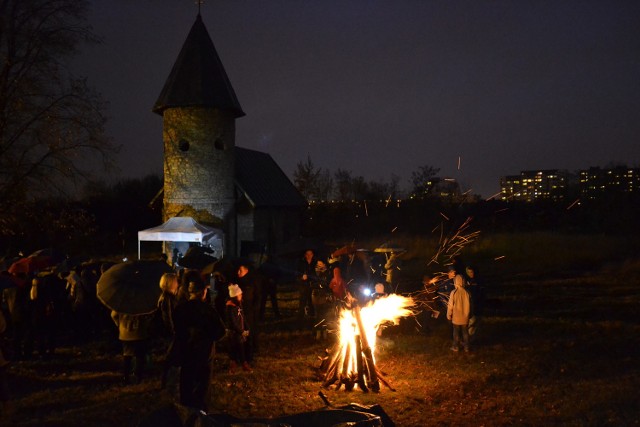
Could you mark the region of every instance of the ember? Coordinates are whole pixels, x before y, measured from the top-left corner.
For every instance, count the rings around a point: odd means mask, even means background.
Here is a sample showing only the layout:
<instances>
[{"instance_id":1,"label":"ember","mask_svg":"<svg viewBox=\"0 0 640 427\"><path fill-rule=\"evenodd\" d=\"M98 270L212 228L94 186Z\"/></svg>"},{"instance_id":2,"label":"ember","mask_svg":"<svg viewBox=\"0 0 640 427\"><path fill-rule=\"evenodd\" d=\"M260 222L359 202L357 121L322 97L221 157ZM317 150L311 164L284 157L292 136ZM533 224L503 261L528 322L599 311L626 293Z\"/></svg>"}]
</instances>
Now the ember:
<instances>
[{"instance_id":1,"label":"ember","mask_svg":"<svg viewBox=\"0 0 640 427\"><path fill-rule=\"evenodd\" d=\"M343 384L348 392L356 385L365 392L370 388L374 391L380 391L380 381L392 390L391 386L384 378L376 367L375 356L375 348L378 331L381 326L386 323L398 324L399 319L413 314L411 308L414 304L412 298L393 294L373 300L361 308L359 302L354 300L349 308L343 309L340 314L339 325L339 344L328 365L322 387L329 387L335 383L339 390Z\"/></svg>"}]
</instances>

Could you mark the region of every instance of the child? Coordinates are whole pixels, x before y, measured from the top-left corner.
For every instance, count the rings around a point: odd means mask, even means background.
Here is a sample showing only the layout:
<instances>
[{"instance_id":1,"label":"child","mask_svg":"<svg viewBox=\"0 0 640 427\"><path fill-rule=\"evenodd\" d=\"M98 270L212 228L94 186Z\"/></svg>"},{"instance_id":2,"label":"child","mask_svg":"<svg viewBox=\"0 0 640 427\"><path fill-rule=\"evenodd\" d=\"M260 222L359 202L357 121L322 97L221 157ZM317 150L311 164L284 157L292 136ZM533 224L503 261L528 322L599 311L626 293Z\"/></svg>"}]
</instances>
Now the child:
<instances>
[{"instance_id":1,"label":"child","mask_svg":"<svg viewBox=\"0 0 640 427\"><path fill-rule=\"evenodd\" d=\"M459 275L454 276L454 288L450 293L447 309L447 319L453 322L453 345L450 349L455 352L459 351L461 343L465 352L469 352L469 333L468 328L469 320L472 315L472 304L470 295L465 288L464 279Z\"/></svg>"},{"instance_id":2,"label":"child","mask_svg":"<svg viewBox=\"0 0 640 427\"><path fill-rule=\"evenodd\" d=\"M242 305L242 291L237 284L232 284L228 286L229 292L229 298L226 304L226 314L228 325L230 332L230 362L229 373L233 373L237 365L241 365L244 371L252 372L252 370L247 360L247 341L249 334L249 328L246 323Z\"/></svg>"}]
</instances>

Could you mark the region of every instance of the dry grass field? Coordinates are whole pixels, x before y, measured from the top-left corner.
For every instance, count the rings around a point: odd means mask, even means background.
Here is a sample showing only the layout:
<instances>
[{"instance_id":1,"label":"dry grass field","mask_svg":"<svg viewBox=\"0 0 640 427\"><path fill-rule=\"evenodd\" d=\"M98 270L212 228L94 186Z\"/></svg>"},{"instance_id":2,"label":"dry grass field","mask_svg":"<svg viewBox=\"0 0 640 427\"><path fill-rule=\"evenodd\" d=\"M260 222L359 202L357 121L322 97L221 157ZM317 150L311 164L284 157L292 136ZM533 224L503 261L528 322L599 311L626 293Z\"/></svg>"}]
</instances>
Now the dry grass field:
<instances>
[{"instance_id":1,"label":"dry grass field","mask_svg":"<svg viewBox=\"0 0 640 427\"><path fill-rule=\"evenodd\" d=\"M251 373L227 374L223 342L217 354L211 394L211 412L224 412L241 417L268 417L326 408L318 393L322 390L333 407L349 403L380 404L397 426L464 425L484 426L523 425L604 426L632 426L640 424L640 316L640 259L630 257L564 268L561 259L553 267L543 259L530 263L531 268L503 268L493 264L483 269L488 301L470 354L450 352L451 327L441 318L425 321L420 329L411 318L384 332L384 344L377 354L378 365L396 391L382 386L380 393L323 389L318 378L319 357L334 341L317 342L306 326L289 316L279 321L269 319L263 324L255 370ZM11 414L3 414L0 424L16 426L135 426L154 409L173 403L172 389L159 391L159 366L154 356L149 379L137 384L125 386L120 383L120 357L113 345L98 339L87 345L62 347L54 359L12 363L9 379L13 399ZM285 310L294 303L283 293Z\"/></svg>"}]
</instances>

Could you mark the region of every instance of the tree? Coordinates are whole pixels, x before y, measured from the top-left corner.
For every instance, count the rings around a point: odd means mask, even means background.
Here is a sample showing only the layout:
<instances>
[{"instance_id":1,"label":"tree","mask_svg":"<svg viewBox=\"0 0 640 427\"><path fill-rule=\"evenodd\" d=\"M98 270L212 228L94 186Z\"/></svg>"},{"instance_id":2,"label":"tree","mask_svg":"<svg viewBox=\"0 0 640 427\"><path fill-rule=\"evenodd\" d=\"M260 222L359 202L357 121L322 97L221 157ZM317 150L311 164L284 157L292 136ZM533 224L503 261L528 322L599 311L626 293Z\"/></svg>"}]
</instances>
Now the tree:
<instances>
[{"instance_id":1,"label":"tree","mask_svg":"<svg viewBox=\"0 0 640 427\"><path fill-rule=\"evenodd\" d=\"M412 172L411 177L411 182L413 186L411 192L413 196L423 197L427 195L431 189L433 185L433 178L439 173L440 169L428 165L424 165L419 167L416 171Z\"/></svg>"},{"instance_id":2,"label":"tree","mask_svg":"<svg viewBox=\"0 0 640 427\"><path fill-rule=\"evenodd\" d=\"M342 201L353 200L352 181L352 172L345 170L339 168L334 175L336 186L336 195L338 200Z\"/></svg>"},{"instance_id":3,"label":"tree","mask_svg":"<svg viewBox=\"0 0 640 427\"><path fill-rule=\"evenodd\" d=\"M315 196L319 178L321 173L321 170L315 167L309 155L305 163L298 162L295 170L293 174L294 182L295 186L305 199L310 200Z\"/></svg>"},{"instance_id":4,"label":"tree","mask_svg":"<svg viewBox=\"0 0 640 427\"><path fill-rule=\"evenodd\" d=\"M328 169L321 169L320 173L317 179L317 187L315 193L316 198L319 200L329 200L333 192L333 180L330 173Z\"/></svg>"},{"instance_id":5,"label":"tree","mask_svg":"<svg viewBox=\"0 0 640 427\"><path fill-rule=\"evenodd\" d=\"M6 217L9 207L18 208L22 203L40 196L55 193L64 194L71 186L91 176L93 170L111 166L118 147L104 135L106 103L88 85L86 79L72 75L68 67L69 60L77 53L80 44L97 42L86 21L88 3L83 0L0 0L0 53L1 57L0 82L0 197L3 201L0 211Z\"/></svg>"}]
</instances>

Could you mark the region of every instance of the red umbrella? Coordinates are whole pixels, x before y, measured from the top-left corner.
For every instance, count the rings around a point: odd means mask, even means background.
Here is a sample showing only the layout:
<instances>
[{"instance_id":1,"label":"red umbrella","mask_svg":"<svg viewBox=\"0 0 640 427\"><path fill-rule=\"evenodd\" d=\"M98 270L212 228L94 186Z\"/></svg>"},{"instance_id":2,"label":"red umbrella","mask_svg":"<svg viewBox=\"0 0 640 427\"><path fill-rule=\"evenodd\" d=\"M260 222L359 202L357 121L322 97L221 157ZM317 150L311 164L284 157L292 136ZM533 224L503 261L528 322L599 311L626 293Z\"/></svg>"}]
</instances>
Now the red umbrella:
<instances>
[{"instance_id":1,"label":"red umbrella","mask_svg":"<svg viewBox=\"0 0 640 427\"><path fill-rule=\"evenodd\" d=\"M44 255L42 256L31 256L20 259L16 261L10 266L8 271L13 274L23 273L27 275L30 275L46 269L55 265L53 258L49 256Z\"/></svg>"}]
</instances>

